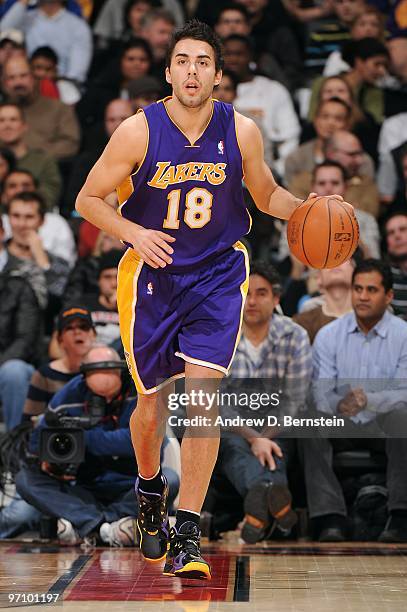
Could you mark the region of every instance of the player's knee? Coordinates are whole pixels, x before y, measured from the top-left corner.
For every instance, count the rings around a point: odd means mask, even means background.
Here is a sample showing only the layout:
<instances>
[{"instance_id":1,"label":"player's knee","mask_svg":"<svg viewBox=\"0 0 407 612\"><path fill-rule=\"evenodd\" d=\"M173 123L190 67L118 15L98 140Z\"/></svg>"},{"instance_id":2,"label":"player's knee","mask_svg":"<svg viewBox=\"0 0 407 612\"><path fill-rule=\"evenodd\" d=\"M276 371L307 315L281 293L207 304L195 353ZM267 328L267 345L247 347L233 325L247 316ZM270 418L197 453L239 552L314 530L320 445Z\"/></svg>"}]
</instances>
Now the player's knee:
<instances>
[{"instance_id":1,"label":"player's knee","mask_svg":"<svg viewBox=\"0 0 407 612\"><path fill-rule=\"evenodd\" d=\"M132 425L136 425L138 421L142 423L143 430L150 429L157 429L162 420L162 416L157 396L157 394L153 394L149 395L139 395L136 409L134 410L130 420Z\"/></svg>"}]
</instances>

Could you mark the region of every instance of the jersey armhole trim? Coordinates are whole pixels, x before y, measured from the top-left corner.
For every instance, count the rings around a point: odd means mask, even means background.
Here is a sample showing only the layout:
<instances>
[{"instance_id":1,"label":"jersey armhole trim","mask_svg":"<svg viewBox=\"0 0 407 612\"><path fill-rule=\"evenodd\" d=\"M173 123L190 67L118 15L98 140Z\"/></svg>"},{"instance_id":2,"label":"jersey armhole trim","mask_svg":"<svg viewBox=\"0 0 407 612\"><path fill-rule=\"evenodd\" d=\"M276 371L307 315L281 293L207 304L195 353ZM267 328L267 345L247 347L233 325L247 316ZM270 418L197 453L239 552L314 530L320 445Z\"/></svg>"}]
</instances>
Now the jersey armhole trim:
<instances>
[{"instance_id":1,"label":"jersey armhole trim","mask_svg":"<svg viewBox=\"0 0 407 612\"><path fill-rule=\"evenodd\" d=\"M234 119L234 124L236 141L240 152L241 157L242 169L242 180L244 180L244 162L242 150L238 134L238 131L236 117L236 111L233 107Z\"/></svg>"},{"instance_id":2,"label":"jersey armhole trim","mask_svg":"<svg viewBox=\"0 0 407 612\"><path fill-rule=\"evenodd\" d=\"M138 174L138 173L143 165L145 160L147 156L149 146L150 134L148 121L143 109L139 109L136 113L137 114L142 113L143 115L147 130L147 139L144 154L142 159L136 170L130 175L132 177Z\"/></svg>"}]
</instances>

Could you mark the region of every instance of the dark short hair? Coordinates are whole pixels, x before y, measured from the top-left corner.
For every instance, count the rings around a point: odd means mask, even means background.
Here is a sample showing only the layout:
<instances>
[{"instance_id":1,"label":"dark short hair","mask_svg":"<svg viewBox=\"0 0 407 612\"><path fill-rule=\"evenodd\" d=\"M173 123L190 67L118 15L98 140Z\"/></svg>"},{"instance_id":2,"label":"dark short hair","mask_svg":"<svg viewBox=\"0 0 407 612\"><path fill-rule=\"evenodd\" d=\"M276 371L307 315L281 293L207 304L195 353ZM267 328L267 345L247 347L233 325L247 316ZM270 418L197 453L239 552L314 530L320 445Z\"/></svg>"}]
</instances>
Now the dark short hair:
<instances>
[{"instance_id":1,"label":"dark short hair","mask_svg":"<svg viewBox=\"0 0 407 612\"><path fill-rule=\"evenodd\" d=\"M347 175L346 169L339 162L332 160L326 159L326 160L320 163L315 166L312 172L312 180L314 183L318 170L321 168L328 168L333 167L338 169L341 173L343 181L346 182L348 178Z\"/></svg>"},{"instance_id":2,"label":"dark short hair","mask_svg":"<svg viewBox=\"0 0 407 612\"><path fill-rule=\"evenodd\" d=\"M21 201L25 203L31 203L33 202L38 204L38 211L42 219L44 218L47 208L44 200L42 196L37 192L31 192L25 191L27 192L22 192L14 195L11 199L8 206L8 210L10 211L10 208L13 202L17 201Z\"/></svg>"},{"instance_id":3,"label":"dark short hair","mask_svg":"<svg viewBox=\"0 0 407 612\"><path fill-rule=\"evenodd\" d=\"M273 290L273 294L280 295L282 290L281 281L280 275L274 266L262 260L257 260L252 262L250 266L250 276L255 274L260 276L269 282Z\"/></svg>"},{"instance_id":4,"label":"dark short hair","mask_svg":"<svg viewBox=\"0 0 407 612\"><path fill-rule=\"evenodd\" d=\"M41 46L43 47L38 47L32 54L30 57L30 62L39 57L43 57L51 61L56 65L58 64L58 56L52 48L48 46Z\"/></svg>"},{"instance_id":5,"label":"dark short hair","mask_svg":"<svg viewBox=\"0 0 407 612\"><path fill-rule=\"evenodd\" d=\"M247 23L250 19L250 15L246 7L242 4L235 2L230 2L220 8L217 14L216 21L215 23L218 23L221 16L224 12L233 10L238 12L241 13Z\"/></svg>"},{"instance_id":6,"label":"dark short hair","mask_svg":"<svg viewBox=\"0 0 407 612\"><path fill-rule=\"evenodd\" d=\"M345 47L342 54L345 61L352 67L354 67L356 58L358 58L364 61L377 56L384 56L389 59L389 53L385 45L375 38L364 38L362 39L349 41Z\"/></svg>"},{"instance_id":7,"label":"dark short hair","mask_svg":"<svg viewBox=\"0 0 407 612\"><path fill-rule=\"evenodd\" d=\"M247 36L240 34L235 33L237 34L232 34L227 37L223 40L223 44L226 44L228 42L240 42L245 45L248 51L252 54L254 53L254 46L251 38Z\"/></svg>"},{"instance_id":8,"label":"dark short hair","mask_svg":"<svg viewBox=\"0 0 407 612\"><path fill-rule=\"evenodd\" d=\"M36 188L38 188L38 182L36 178L34 176L31 171L21 168L17 168L17 167L10 171L9 173L4 180L4 184L7 181L12 174L24 174L30 177L32 180Z\"/></svg>"},{"instance_id":9,"label":"dark short hair","mask_svg":"<svg viewBox=\"0 0 407 612\"><path fill-rule=\"evenodd\" d=\"M354 284L356 275L366 273L373 272L377 272L381 275L382 279L382 284L384 288L386 293L392 289L393 285L393 275L390 266L385 262L381 260L372 258L368 258L361 261L357 264L353 272L352 277L352 285Z\"/></svg>"},{"instance_id":10,"label":"dark short hair","mask_svg":"<svg viewBox=\"0 0 407 612\"><path fill-rule=\"evenodd\" d=\"M347 117L348 118L350 118L352 113L352 109L350 105L346 103L343 99L337 97L333 97L319 102L316 110L315 117L317 117L321 111L322 107L327 104L330 103L335 103L340 105L344 108L346 109Z\"/></svg>"},{"instance_id":11,"label":"dark short hair","mask_svg":"<svg viewBox=\"0 0 407 612\"><path fill-rule=\"evenodd\" d=\"M174 49L177 43L182 40L191 39L205 42L211 46L213 50L215 58L215 68L217 73L222 69L223 65L222 44L219 38L213 30L207 24L194 19L185 24L185 26L175 31L172 37L167 53L166 62L166 66L170 67L171 60Z\"/></svg>"},{"instance_id":12,"label":"dark short hair","mask_svg":"<svg viewBox=\"0 0 407 612\"><path fill-rule=\"evenodd\" d=\"M14 154L11 150L6 147L0 147L0 157L4 159L6 162L8 166L8 171L6 176L12 172L13 172L16 166L16 158Z\"/></svg>"},{"instance_id":13,"label":"dark short hair","mask_svg":"<svg viewBox=\"0 0 407 612\"><path fill-rule=\"evenodd\" d=\"M120 59L122 59L127 51L134 48L141 49L144 51L148 58L150 65L153 63L153 55L150 44L144 39L140 37L131 37L121 48L120 55Z\"/></svg>"},{"instance_id":14,"label":"dark short hair","mask_svg":"<svg viewBox=\"0 0 407 612\"><path fill-rule=\"evenodd\" d=\"M387 234L387 225L391 219L398 216L402 216L407 217L407 212L406 208L398 207L400 208L393 208L393 210L384 218L383 223L383 227L385 235Z\"/></svg>"},{"instance_id":15,"label":"dark short hair","mask_svg":"<svg viewBox=\"0 0 407 612\"><path fill-rule=\"evenodd\" d=\"M99 260L98 271L99 277L104 270L108 269L117 268L123 256L123 251L116 249L111 249L100 256Z\"/></svg>"}]
</instances>

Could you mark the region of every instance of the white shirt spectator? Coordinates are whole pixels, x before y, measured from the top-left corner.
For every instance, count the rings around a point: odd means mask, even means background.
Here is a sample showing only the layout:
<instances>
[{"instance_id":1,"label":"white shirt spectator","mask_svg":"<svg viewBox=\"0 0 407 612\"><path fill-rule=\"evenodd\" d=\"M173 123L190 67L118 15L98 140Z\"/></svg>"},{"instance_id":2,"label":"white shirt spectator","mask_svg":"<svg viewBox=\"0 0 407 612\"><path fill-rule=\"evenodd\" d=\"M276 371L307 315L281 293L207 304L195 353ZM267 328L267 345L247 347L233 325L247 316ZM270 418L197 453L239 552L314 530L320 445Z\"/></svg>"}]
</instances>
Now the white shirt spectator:
<instances>
[{"instance_id":1,"label":"white shirt spectator","mask_svg":"<svg viewBox=\"0 0 407 612\"><path fill-rule=\"evenodd\" d=\"M326 77L335 76L343 72L348 72L351 68L348 63L345 62L342 57L341 51L333 51L327 58L323 72L323 76Z\"/></svg>"},{"instance_id":2,"label":"white shirt spectator","mask_svg":"<svg viewBox=\"0 0 407 612\"><path fill-rule=\"evenodd\" d=\"M249 82L239 83L237 91L237 97L234 102L235 107L244 114L246 111L262 120L265 131L272 143L278 144L279 160L284 160L287 155L297 147L300 133L300 125L288 90L280 83L263 76L256 76Z\"/></svg>"},{"instance_id":3,"label":"white shirt spectator","mask_svg":"<svg viewBox=\"0 0 407 612\"><path fill-rule=\"evenodd\" d=\"M29 10L22 2L16 2L9 10L3 18L0 25L2 29L14 28L20 30L25 34L27 51L29 57L38 47L49 46L54 50L59 59L58 70L60 76L80 82L85 82L92 56L92 37L91 30L85 20L64 9L49 18L41 9Z\"/></svg>"},{"instance_id":4,"label":"white shirt spectator","mask_svg":"<svg viewBox=\"0 0 407 612\"><path fill-rule=\"evenodd\" d=\"M42 240L43 248L51 254L59 257L68 262L71 269L74 265L77 257L77 252L72 231L67 221L59 214L49 212L45 214L44 221L38 232ZM8 215L4 214L2 216L4 235L4 240L8 240L12 234Z\"/></svg>"}]
</instances>

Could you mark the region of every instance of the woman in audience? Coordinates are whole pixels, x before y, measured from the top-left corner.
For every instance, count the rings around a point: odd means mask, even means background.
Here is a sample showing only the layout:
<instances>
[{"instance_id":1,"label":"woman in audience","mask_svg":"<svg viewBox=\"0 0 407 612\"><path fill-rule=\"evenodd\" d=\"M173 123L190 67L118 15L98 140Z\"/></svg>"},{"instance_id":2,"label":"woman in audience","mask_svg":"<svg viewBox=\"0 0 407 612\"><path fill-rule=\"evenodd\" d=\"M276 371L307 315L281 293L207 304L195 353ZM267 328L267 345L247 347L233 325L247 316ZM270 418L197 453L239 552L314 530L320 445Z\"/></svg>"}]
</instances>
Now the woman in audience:
<instances>
[{"instance_id":1,"label":"woman in audience","mask_svg":"<svg viewBox=\"0 0 407 612\"><path fill-rule=\"evenodd\" d=\"M127 85L132 81L149 74L153 59L152 52L148 42L140 38L132 38L123 46L119 56L112 60L105 69L89 86L87 91L77 106L79 119L84 129L98 122L103 120L105 109L108 103L115 98L128 99Z\"/></svg>"},{"instance_id":2,"label":"woman in audience","mask_svg":"<svg viewBox=\"0 0 407 612\"><path fill-rule=\"evenodd\" d=\"M141 28L141 22L143 17L153 6L153 0L128 0L124 10L124 31L122 37L123 42L131 38L140 36Z\"/></svg>"},{"instance_id":3,"label":"woman in audience","mask_svg":"<svg viewBox=\"0 0 407 612\"><path fill-rule=\"evenodd\" d=\"M310 105L310 119L312 120L316 109L322 101L328 100L334 97L342 99L350 106L352 110L349 129L358 137L362 144L363 149L377 162L377 146L380 129L380 127L369 113L362 111L356 100L353 92L349 84L341 74L323 79L317 96L315 109ZM314 137L315 133L313 127L310 123L306 123L303 127L301 138L302 143ZM314 101L311 101L312 106Z\"/></svg>"}]
</instances>

